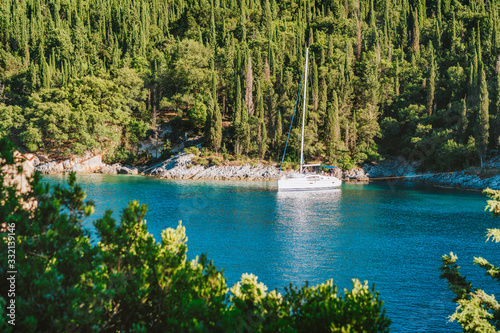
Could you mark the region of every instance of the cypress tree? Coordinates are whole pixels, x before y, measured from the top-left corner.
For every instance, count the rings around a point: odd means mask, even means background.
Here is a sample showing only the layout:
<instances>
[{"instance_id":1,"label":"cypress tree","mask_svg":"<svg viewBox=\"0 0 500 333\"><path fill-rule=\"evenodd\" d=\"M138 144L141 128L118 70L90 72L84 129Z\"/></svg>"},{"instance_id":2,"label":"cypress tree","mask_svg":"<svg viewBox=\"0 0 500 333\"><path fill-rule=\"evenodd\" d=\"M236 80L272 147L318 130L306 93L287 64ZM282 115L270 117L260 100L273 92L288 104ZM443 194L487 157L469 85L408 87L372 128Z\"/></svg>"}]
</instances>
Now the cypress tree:
<instances>
[{"instance_id":1,"label":"cypress tree","mask_svg":"<svg viewBox=\"0 0 500 333\"><path fill-rule=\"evenodd\" d=\"M209 99L209 106L207 109L207 115L205 125L205 139L209 146L213 147L212 143L213 137L214 111L215 111L216 95L214 99L214 92L216 89L216 79L214 73L215 72L214 65L214 60L212 57L210 60L211 75L211 79L212 89Z\"/></svg>"},{"instance_id":2,"label":"cypress tree","mask_svg":"<svg viewBox=\"0 0 500 333\"><path fill-rule=\"evenodd\" d=\"M211 134L211 141L212 149L217 152L220 149L222 141L222 118L221 113L216 100L215 100L213 105L214 105L213 117Z\"/></svg>"},{"instance_id":3,"label":"cypress tree","mask_svg":"<svg viewBox=\"0 0 500 333\"><path fill-rule=\"evenodd\" d=\"M262 121L261 121L259 126L261 127L261 140L259 148L260 156L261 159L263 159L268 149L268 136L266 126L264 122Z\"/></svg>"},{"instance_id":4,"label":"cypress tree","mask_svg":"<svg viewBox=\"0 0 500 333\"><path fill-rule=\"evenodd\" d=\"M415 8L414 17L414 24L412 36L413 41L412 42L412 49L415 54L419 53L420 47L420 36L419 19L418 10L419 9Z\"/></svg>"},{"instance_id":5,"label":"cypress tree","mask_svg":"<svg viewBox=\"0 0 500 333\"><path fill-rule=\"evenodd\" d=\"M357 15L356 19L357 27L357 32L356 51L356 57L359 62L361 58L362 37L361 30L361 20L360 20Z\"/></svg>"},{"instance_id":6,"label":"cypress tree","mask_svg":"<svg viewBox=\"0 0 500 333\"><path fill-rule=\"evenodd\" d=\"M271 75L270 70L268 59L266 57L264 64L264 79L267 85L268 84L270 83L270 79Z\"/></svg>"},{"instance_id":7,"label":"cypress tree","mask_svg":"<svg viewBox=\"0 0 500 333\"><path fill-rule=\"evenodd\" d=\"M452 21L452 26L451 43L450 50L452 54L455 53L456 49L456 38L457 40L456 34L457 36L456 29L457 29L456 26L457 25L455 12L453 12Z\"/></svg>"},{"instance_id":8,"label":"cypress tree","mask_svg":"<svg viewBox=\"0 0 500 333\"><path fill-rule=\"evenodd\" d=\"M264 119L264 101L261 84L261 80L257 80L256 91L256 99L255 112L255 116L259 118L260 119Z\"/></svg>"},{"instance_id":9,"label":"cypress tree","mask_svg":"<svg viewBox=\"0 0 500 333\"><path fill-rule=\"evenodd\" d=\"M242 2L241 7L241 16L240 21L242 36L242 41L246 41L246 16L245 7Z\"/></svg>"},{"instance_id":10,"label":"cypress tree","mask_svg":"<svg viewBox=\"0 0 500 333\"><path fill-rule=\"evenodd\" d=\"M321 86L319 94L318 112L320 119L324 119L326 115L327 109L327 104L328 100L327 95L327 91L328 87L325 79L323 78L321 82Z\"/></svg>"},{"instance_id":11,"label":"cypress tree","mask_svg":"<svg viewBox=\"0 0 500 333\"><path fill-rule=\"evenodd\" d=\"M251 57L252 56L248 55L248 62L246 75L245 84L245 104L248 111L248 115L251 116L254 114L254 109L253 94L252 96L253 90L253 74Z\"/></svg>"},{"instance_id":12,"label":"cypress tree","mask_svg":"<svg viewBox=\"0 0 500 333\"><path fill-rule=\"evenodd\" d=\"M429 47L431 59L430 60L431 65L427 96L427 112L429 116L431 116L433 111L434 105L435 90L436 84L436 61L434 53L434 49L431 42L429 42Z\"/></svg>"},{"instance_id":13,"label":"cypress tree","mask_svg":"<svg viewBox=\"0 0 500 333\"><path fill-rule=\"evenodd\" d=\"M275 129L274 138L273 143L274 141L274 147L276 151L279 151L281 148L281 138L283 133L282 124L282 116L280 111L278 111Z\"/></svg>"},{"instance_id":14,"label":"cypress tree","mask_svg":"<svg viewBox=\"0 0 500 333\"><path fill-rule=\"evenodd\" d=\"M218 106L217 99L216 85L217 85L215 69L212 72L212 104L211 121L210 140L210 144L212 149L217 152L221 146L222 138L222 118L220 110Z\"/></svg>"},{"instance_id":15,"label":"cypress tree","mask_svg":"<svg viewBox=\"0 0 500 333\"><path fill-rule=\"evenodd\" d=\"M374 0L370 0L370 20L369 22L370 28L376 29L376 14L374 8Z\"/></svg>"},{"instance_id":16,"label":"cypress tree","mask_svg":"<svg viewBox=\"0 0 500 333\"><path fill-rule=\"evenodd\" d=\"M328 59L331 60L333 58L334 54L333 38L333 34L329 36L328 53Z\"/></svg>"},{"instance_id":17,"label":"cypress tree","mask_svg":"<svg viewBox=\"0 0 500 333\"><path fill-rule=\"evenodd\" d=\"M340 138L339 127L339 120L338 99L337 95L335 91L333 91L332 98L332 102L327 109L326 121L325 128L325 137L327 149L327 156L331 159L333 159L335 154L335 148L338 143Z\"/></svg>"},{"instance_id":18,"label":"cypress tree","mask_svg":"<svg viewBox=\"0 0 500 333\"><path fill-rule=\"evenodd\" d=\"M214 7L213 0L212 0L211 7L211 31L210 42L211 46L215 48L216 42L216 33L215 22Z\"/></svg>"},{"instance_id":19,"label":"cypress tree","mask_svg":"<svg viewBox=\"0 0 500 333\"><path fill-rule=\"evenodd\" d=\"M476 138L475 142L477 151L481 162L481 170L484 166L484 157L486 153L489 141L489 98L488 94L486 78L484 70L482 68L480 78L480 93L479 98L480 100L475 129Z\"/></svg>"},{"instance_id":20,"label":"cypress tree","mask_svg":"<svg viewBox=\"0 0 500 333\"><path fill-rule=\"evenodd\" d=\"M441 27L442 27L442 12L441 8L442 6L442 2L441 0L437 0L437 5L436 3L437 9L437 18L438 26Z\"/></svg>"},{"instance_id":21,"label":"cypress tree","mask_svg":"<svg viewBox=\"0 0 500 333\"><path fill-rule=\"evenodd\" d=\"M319 80L318 67L315 60L314 55L312 58L311 68L312 80L312 88L313 108L314 112L317 112L318 108L319 96Z\"/></svg>"},{"instance_id":22,"label":"cypress tree","mask_svg":"<svg viewBox=\"0 0 500 333\"><path fill-rule=\"evenodd\" d=\"M426 10L427 12L426 4L426 0L419 0L418 3L418 13L417 17L419 26L421 26L423 27L427 17L426 14L427 16Z\"/></svg>"},{"instance_id":23,"label":"cypress tree","mask_svg":"<svg viewBox=\"0 0 500 333\"><path fill-rule=\"evenodd\" d=\"M45 89L50 89L51 87L51 75L49 65L47 62L43 53L43 45L40 45L40 60L41 76L40 83L41 81L41 86Z\"/></svg>"},{"instance_id":24,"label":"cypress tree","mask_svg":"<svg viewBox=\"0 0 500 333\"><path fill-rule=\"evenodd\" d=\"M493 133L495 142L494 143L499 146L500 146L500 56L499 54L496 66L497 80L496 102L495 113L495 125Z\"/></svg>"},{"instance_id":25,"label":"cypress tree","mask_svg":"<svg viewBox=\"0 0 500 333\"><path fill-rule=\"evenodd\" d=\"M240 76L236 74L236 88L235 107L233 119L233 120L235 124L239 124L241 122L242 112L242 102L241 83Z\"/></svg>"},{"instance_id":26,"label":"cypress tree","mask_svg":"<svg viewBox=\"0 0 500 333\"><path fill-rule=\"evenodd\" d=\"M467 129L468 125L467 110L467 104L465 99L462 99L461 102L460 119L460 123L459 130L461 141L464 144L468 143L467 142Z\"/></svg>"},{"instance_id":27,"label":"cypress tree","mask_svg":"<svg viewBox=\"0 0 500 333\"><path fill-rule=\"evenodd\" d=\"M265 0L264 5L262 17L262 28L265 36L269 39L272 34L272 14L270 6L269 0Z\"/></svg>"},{"instance_id":28,"label":"cypress tree","mask_svg":"<svg viewBox=\"0 0 500 333\"><path fill-rule=\"evenodd\" d=\"M396 96L399 96L400 92L399 74L399 60L400 59L396 58L395 82L395 92Z\"/></svg>"}]
</instances>

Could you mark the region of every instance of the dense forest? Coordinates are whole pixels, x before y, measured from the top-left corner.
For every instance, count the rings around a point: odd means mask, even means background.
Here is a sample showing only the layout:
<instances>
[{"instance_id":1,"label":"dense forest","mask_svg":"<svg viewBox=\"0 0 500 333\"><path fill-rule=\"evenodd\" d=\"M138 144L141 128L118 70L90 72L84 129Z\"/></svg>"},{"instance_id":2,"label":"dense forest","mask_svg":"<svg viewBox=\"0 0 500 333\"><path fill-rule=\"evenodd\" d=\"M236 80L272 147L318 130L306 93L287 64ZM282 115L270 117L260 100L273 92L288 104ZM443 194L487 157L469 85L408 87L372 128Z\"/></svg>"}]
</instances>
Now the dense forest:
<instances>
[{"instance_id":1,"label":"dense forest","mask_svg":"<svg viewBox=\"0 0 500 333\"><path fill-rule=\"evenodd\" d=\"M103 151L108 159L117 161L137 159L139 142L146 137L158 136L159 128L171 125L170 137L157 138L157 142L175 142L181 133L203 136L203 147L220 153L278 161L288 133L304 66L306 47L310 48L306 125L306 155L308 160L321 159L348 169L357 164L391 155L424 162L425 167L438 170L458 168L482 161L488 151L499 147L500 123L500 12L498 1L406 0L260 0L2 0L0 10L0 136L7 136L27 151L52 150L68 155L94 150ZM298 126L292 126L288 158L297 160ZM294 121L302 121L300 111Z\"/></svg>"}]
</instances>

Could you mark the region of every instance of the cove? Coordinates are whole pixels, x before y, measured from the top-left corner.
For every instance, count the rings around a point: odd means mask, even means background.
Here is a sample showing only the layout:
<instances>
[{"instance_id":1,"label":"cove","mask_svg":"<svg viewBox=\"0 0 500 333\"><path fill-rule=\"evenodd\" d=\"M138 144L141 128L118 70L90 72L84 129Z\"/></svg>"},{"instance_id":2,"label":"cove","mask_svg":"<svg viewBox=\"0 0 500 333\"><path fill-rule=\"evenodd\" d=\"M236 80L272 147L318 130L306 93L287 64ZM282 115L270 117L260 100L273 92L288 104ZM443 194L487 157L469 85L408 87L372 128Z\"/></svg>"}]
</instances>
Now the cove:
<instances>
[{"instance_id":1,"label":"cove","mask_svg":"<svg viewBox=\"0 0 500 333\"><path fill-rule=\"evenodd\" d=\"M472 265L473 256L482 256L494 264L500 261L498 245L485 241L486 229L498 226L500 220L491 218L484 210L487 198L479 192L439 188L411 183L379 182L365 185L343 184L340 190L320 192L276 193L276 182L197 181L163 180L139 176L117 175L77 175L77 181L96 204L96 213L85 222L92 232L92 221L103 215L105 210L113 209L115 219L130 200L137 200L148 205L147 224L149 230L158 241L162 229L176 226L181 219L188 235L188 254L191 259L204 252L223 270L229 288L240 279L242 273L253 273L271 290L275 288L281 291L291 283L300 287L307 281L314 285L332 279L340 290L352 287L351 279L356 278L374 283L392 322L391 332L455 332L461 330L457 324L446 322L456 307L451 301L454 295L448 290L445 280L438 279L441 255L453 252L458 255L463 274L476 286L500 296L499 287L478 267ZM52 184L63 182L63 176L52 175L42 178Z\"/></svg>"}]
</instances>

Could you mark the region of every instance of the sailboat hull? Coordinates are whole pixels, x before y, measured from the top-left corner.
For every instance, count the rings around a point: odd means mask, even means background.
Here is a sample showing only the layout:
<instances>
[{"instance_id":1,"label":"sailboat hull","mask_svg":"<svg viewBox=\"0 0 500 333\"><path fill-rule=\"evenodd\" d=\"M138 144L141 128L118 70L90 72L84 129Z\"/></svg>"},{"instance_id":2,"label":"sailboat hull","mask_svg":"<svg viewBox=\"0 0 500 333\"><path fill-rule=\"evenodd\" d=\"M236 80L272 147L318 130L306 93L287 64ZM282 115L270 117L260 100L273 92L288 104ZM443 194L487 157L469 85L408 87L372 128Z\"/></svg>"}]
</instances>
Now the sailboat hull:
<instances>
[{"instance_id":1,"label":"sailboat hull","mask_svg":"<svg viewBox=\"0 0 500 333\"><path fill-rule=\"evenodd\" d=\"M340 187L342 183L341 180L335 177L328 176L314 175L309 176L305 175L304 177L284 178L278 180L278 191L313 191L334 189Z\"/></svg>"}]
</instances>

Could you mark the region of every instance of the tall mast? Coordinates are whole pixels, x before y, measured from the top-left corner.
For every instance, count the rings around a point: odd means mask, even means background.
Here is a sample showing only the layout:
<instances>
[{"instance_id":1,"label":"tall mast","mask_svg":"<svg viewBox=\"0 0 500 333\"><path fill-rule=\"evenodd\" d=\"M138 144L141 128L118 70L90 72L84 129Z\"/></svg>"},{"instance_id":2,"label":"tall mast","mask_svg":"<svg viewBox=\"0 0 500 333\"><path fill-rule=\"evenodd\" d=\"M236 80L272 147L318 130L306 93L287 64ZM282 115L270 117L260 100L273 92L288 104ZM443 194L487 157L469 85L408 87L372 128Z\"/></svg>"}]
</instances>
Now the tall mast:
<instances>
[{"instance_id":1,"label":"tall mast","mask_svg":"<svg viewBox=\"0 0 500 333\"><path fill-rule=\"evenodd\" d=\"M305 132L304 134L305 120L306 101L307 87L307 82L308 62L308 46L306 49L306 61L305 65L304 82L304 92L303 105L302 126L301 150L300 165L300 173L302 173L303 165L303 152L304 140Z\"/></svg>"}]
</instances>

